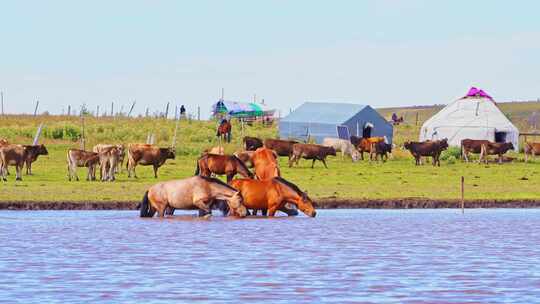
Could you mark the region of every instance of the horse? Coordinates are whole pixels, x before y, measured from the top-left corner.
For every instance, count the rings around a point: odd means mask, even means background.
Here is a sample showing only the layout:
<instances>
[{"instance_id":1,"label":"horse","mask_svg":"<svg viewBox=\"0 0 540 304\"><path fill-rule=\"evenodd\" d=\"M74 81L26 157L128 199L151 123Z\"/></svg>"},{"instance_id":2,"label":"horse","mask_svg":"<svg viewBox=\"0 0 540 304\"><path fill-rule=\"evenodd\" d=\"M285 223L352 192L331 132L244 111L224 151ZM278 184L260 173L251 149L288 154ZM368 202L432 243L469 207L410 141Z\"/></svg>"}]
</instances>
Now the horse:
<instances>
[{"instance_id":1,"label":"horse","mask_svg":"<svg viewBox=\"0 0 540 304\"><path fill-rule=\"evenodd\" d=\"M197 165L195 175L209 176L213 173L217 175L226 175L227 179L228 184L238 172L241 175L246 178L253 178L254 176L247 167L240 159L233 155L203 154L197 161Z\"/></svg>"},{"instance_id":2,"label":"horse","mask_svg":"<svg viewBox=\"0 0 540 304\"><path fill-rule=\"evenodd\" d=\"M184 179L157 183L149 188L144 195L140 207L140 217L153 217L156 211L159 217L164 217L167 209L188 209L186 210L200 209L199 216L206 216L211 214L211 207L215 200L225 200L228 206L235 215L242 217L247 216L247 210L243 203L243 199L241 193L237 190L216 178L201 176L194 176Z\"/></svg>"},{"instance_id":3,"label":"horse","mask_svg":"<svg viewBox=\"0 0 540 304\"><path fill-rule=\"evenodd\" d=\"M254 167L255 176L260 180L266 180L270 179L274 177L281 176L278 161L278 156L276 152L270 149L262 147L264 148L258 148L254 153L251 159Z\"/></svg>"},{"instance_id":4,"label":"horse","mask_svg":"<svg viewBox=\"0 0 540 304\"><path fill-rule=\"evenodd\" d=\"M312 201L309 197L306 192L301 191L296 185L280 177L275 177L272 179L263 181L259 180L245 179L235 179L229 184L239 191L244 199L244 205L249 209L268 209L268 216L273 217L277 210L284 211L285 203L290 203L296 205L300 211L311 217L315 217L316 213Z\"/></svg>"},{"instance_id":5,"label":"horse","mask_svg":"<svg viewBox=\"0 0 540 304\"><path fill-rule=\"evenodd\" d=\"M218 127L216 136L221 138L228 143L232 142L231 141L231 131L232 127L230 122L228 120L224 119Z\"/></svg>"}]
</instances>

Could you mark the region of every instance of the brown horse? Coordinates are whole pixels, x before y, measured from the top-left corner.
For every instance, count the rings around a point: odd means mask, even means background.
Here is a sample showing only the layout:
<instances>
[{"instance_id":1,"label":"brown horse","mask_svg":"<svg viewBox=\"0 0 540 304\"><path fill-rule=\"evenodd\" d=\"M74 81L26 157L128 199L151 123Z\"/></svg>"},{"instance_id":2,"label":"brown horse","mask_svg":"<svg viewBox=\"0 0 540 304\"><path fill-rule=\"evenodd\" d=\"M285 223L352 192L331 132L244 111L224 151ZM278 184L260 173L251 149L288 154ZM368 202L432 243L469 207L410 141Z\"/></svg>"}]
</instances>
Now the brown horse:
<instances>
[{"instance_id":1,"label":"brown horse","mask_svg":"<svg viewBox=\"0 0 540 304\"><path fill-rule=\"evenodd\" d=\"M164 217L167 209L175 209L200 210L199 215L211 214L211 207L215 200L225 200L231 211L236 215L243 217L247 215L247 211L243 203L243 199L239 191L226 184L218 179L201 176L195 176L189 178L158 183L149 188L144 195L140 208L140 217L153 217L157 211L159 217Z\"/></svg>"},{"instance_id":2,"label":"brown horse","mask_svg":"<svg viewBox=\"0 0 540 304\"><path fill-rule=\"evenodd\" d=\"M232 126L230 122L228 120L224 119L218 127L217 132L217 137L221 137L222 139L228 143L232 142L231 141L231 134Z\"/></svg>"},{"instance_id":3,"label":"brown horse","mask_svg":"<svg viewBox=\"0 0 540 304\"><path fill-rule=\"evenodd\" d=\"M277 159L279 158L275 151L267 148L258 148L254 153L251 159L254 166L255 176L260 180L267 180L280 176L280 171Z\"/></svg>"},{"instance_id":4,"label":"brown horse","mask_svg":"<svg viewBox=\"0 0 540 304\"><path fill-rule=\"evenodd\" d=\"M244 205L249 209L267 209L270 217L274 216L277 210L281 210L285 212L284 209L286 203L291 203L297 206L302 212L311 217L315 217L316 213L312 201L305 192L301 191L297 186L280 177L276 177L272 179L264 181L248 179L236 179L231 182L231 186L240 191L244 200Z\"/></svg>"},{"instance_id":5,"label":"brown horse","mask_svg":"<svg viewBox=\"0 0 540 304\"><path fill-rule=\"evenodd\" d=\"M245 164L240 159L233 155L224 155L208 154L204 154L198 159L195 175L209 176L213 173L217 175L227 175L227 183L229 183L238 172L241 175L246 178L253 178L254 176L249 170Z\"/></svg>"}]
</instances>

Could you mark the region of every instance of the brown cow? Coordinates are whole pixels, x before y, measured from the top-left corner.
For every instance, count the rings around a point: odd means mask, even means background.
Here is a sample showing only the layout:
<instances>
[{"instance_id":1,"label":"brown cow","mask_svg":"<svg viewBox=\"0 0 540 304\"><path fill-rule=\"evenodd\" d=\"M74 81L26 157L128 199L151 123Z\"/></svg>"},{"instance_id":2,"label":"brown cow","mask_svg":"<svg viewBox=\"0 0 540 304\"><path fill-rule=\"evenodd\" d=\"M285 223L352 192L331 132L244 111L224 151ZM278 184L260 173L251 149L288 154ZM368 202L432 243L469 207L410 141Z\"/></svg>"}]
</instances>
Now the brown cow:
<instances>
[{"instance_id":1,"label":"brown cow","mask_svg":"<svg viewBox=\"0 0 540 304\"><path fill-rule=\"evenodd\" d=\"M220 175L226 175L227 179L227 183L231 183L230 182L237 173L246 178L253 178L254 176L247 167L240 159L233 155L203 154L197 161L195 175L200 175L209 177L213 174Z\"/></svg>"},{"instance_id":2,"label":"brown cow","mask_svg":"<svg viewBox=\"0 0 540 304\"><path fill-rule=\"evenodd\" d=\"M525 162L528 162L528 157L529 155L533 157L533 161L536 155L540 155L540 143L532 142L525 142L524 150L525 156Z\"/></svg>"},{"instance_id":3,"label":"brown cow","mask_svg":"<svg viewBox=\"0 0 540 304\"><path fill-rule=\"evenodd\" d=\"M264 147L270 149L274 150L277 154L279 156L286 156L290 159L292 155L293 147L293 145L299 143L296 141L291 140L269 139L265 139L264 142Z\"/></svg>"},{"instance_id":4,"label":"brown cow","mask_svg":"<svg viewBox=\"0 0 540 304\"><path fill-rule=\"evenodd\" d=\"M421 156L432 156L432 162L433 166L440 166L440 160L439 160L441 152L447 149L448 147L447 139L446 138L442 140L419 142L405 142L404 147L409 150L415 159L417 165L421 165Z\"/></svg>"},{"instance_id":5,"label":"brown cow","mask_svg":"<svg viewBox=\"0 0 540 304\"><path fill-rule=\"evenodd\" d=\"M314 168L314 164L316 160L322 161L326 169L327 167L325 159L329 155L336 156L336 152L334 148L315 144L299 144L293 144L293 151L292 156L289 161L289 167L293 167L292 166L295 161L297 166L300 158L308 159L312 159L312 168Z\"/></svg>"},{"instance_id":6,"label":"brown cow","mask_svg":"<svg viewBox=\"0 0 540 304\"><path fill-rule=\"evenodd\" d=\"M108 149L112 147L116 147L118 151L117 152L118 158L116 167L114 173L119 173L121 172L121 168L123 164L125 158L126 152L125 146L122 144L98 144L93 147L92 151L96 153L101 153L104 149Z\"/></svg>"},{"instance_id":7,"label":"brown cow","mask_svg":"<svg viewBox=\"0 0 540 304\"><path fill-rule=\"evenodd\" d=\"M7 139L1 138L0 141L0 147L4 146L9 145L9 141Z\"/></svg>"},{"instance_id":8,"label":"brown cow","mask_svg":"<svg viewBox=\"0 0 540 304\"><path fill-rule=\"evenodd\" d=\"M74 176L77 181L79 180L76 170L77 167L87 167L88 171L86 181L96 180L95 174L96 168L100 160L98 153L76 149L70 149L67 151L68 177L70 182Z\"/></svg>"},{"instance_id":9,"label":"brown cow","mask_svg":"<svg viewBox=\"0 0 540 304\"><path fill-rule=\"evenodd\" d=\"M18 181L22 180L22 172L21 172L27 158L27 152L25 146L9 144L4 146L0 147L0 174L3 180L7 181L6 175L8 166L11 165L16 167L16 180Z\"/></svg>"},{"instance_id":10,"label":"brown cow","mask_svg":"<svg viewBox=\"0 0 540 304\"><path fill-rule=\"evenodd\" d=\"M26 167L26 174L28 175L32 175L32 163L36 161L39 155L48 155L48 151L44 145L40 144L41 145L23 145L25 148L27 152L27 156L25 161Z\"/></svg>"},{"instance_id":11,"label":"brown cow","mask_svg":"<svg viewBox=\"0 0 540 304\"><path fill-rule=\"evenodd\" d=\"M164 164L167 159L175 159L175 152L173 148L160 148L156 146L148 144L130 144L128 147L128 161L126 166L128 171L128 179L133 174L136 179L137 177L135 170L136 166L139 164L144 166L151 165L153 166L154 173L154 177L157 178L157 174L158 168Z\"/></svg>"},{"instance_id":12,"label":"brown cow","mask_svg":"<svg viewBox=\"0 0 540 304\"><path fill-rule=\"evenodd\" d=\"M260 139L256 137L253 137L245 136L243 139L244 146L245 150L250 151L255 151L259 148L263 147L263 141Z\"/></svg>"},{"instance_id":13,"label":"brown cow","mask_svg":"<svg viewBox=\"0 0 540 304\"><path fill-rule=\"evenodd\" d=\"M268 180L278 176L280 176L280 172L277 158L279 158L275 151L267 148L258 148L254 153L252 157L252 161L254 166L255 176L260 180Z\"/></svg>"},{"instance_id":14,"label":"brown cow","mask_svg":"<svg viewBox=\"0 0 540 304\"><path fill-rule=\"evenodd\" d=\"M482 144L488 144L491 142L487 140L462 139L461 144L462 155L466 162L469 162L469 153L473 153L477 154L481 153L481 148Z\"/></svg>"},{"instance_id":15,"label":"brown cow","mask_svg":"<svg viewBox=\"0 0 540 304\"><path fill-rule=\"evenodd\" d=\"M357 145L356 144L357 149L360 153L361 159L364 160L363 153L366 152L369 154L371 159L371 151L373 144L375 144L381 142L385 142L385 138L383 137L371 137L369 138L361 138Z\"/></svg>"},{"instance_id":16,"label":"brown cow","mask_svg":"<svg viewBox=\"0 0 540 304\"><path fill-rule=\"evenodd\" d=\"M487 165L488 159L488 155L498 155L498 160L499 164L501 164L503 160L503 154L504 154L508 151L514 149L514 147L512 143L493 143L489 142L491 143L483 144L481 145L480 162L481 164L482 158Z\"/></svg>"}]
</instances>

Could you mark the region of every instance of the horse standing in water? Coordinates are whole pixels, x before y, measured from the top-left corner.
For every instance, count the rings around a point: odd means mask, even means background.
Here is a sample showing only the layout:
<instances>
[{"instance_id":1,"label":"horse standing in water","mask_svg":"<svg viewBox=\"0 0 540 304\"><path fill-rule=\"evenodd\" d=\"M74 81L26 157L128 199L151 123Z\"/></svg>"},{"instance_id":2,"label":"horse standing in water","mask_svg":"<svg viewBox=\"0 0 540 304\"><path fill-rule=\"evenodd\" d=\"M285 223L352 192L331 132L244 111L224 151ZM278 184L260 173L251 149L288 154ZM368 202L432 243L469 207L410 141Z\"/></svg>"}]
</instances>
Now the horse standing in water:
<instances>
[{"instance_id":1,"label":"horse standing in water","mask_svg":"<svg viewBox=\"0 0 540 304\"><path fill-rule=\"evenodd\" d=\"M311 217L315 217L316 213L312 201L305 192L301 191L297 186L287 181L280 177L276 177L272 179L263 181L248 179L236 179L231 182L231 186L240 191L244 200L244 205L250 209L267 209L270 217L274 216L277 210L286 212L284 208L286 203L291 203L297 206L300 211Z\"/></svg>"},{"instance_id":2,"label":"horse standing in water","mask_svg":"<svg viewBox=\"0 0 540 304\"><path fill-rule=\"evenodd\" d=\"M230 183L234 176L238 173L246 178L253 178L254 176L247 167L240 159L233 155L223 155L209 154L205 154L199 158L197 162L197 167L194 175L209 176L213 173L217 175L227 175L227 183Z\"/></svg>"},{"instance_id":3,"label":"horse standing in water","mask_svg":"<svg viewBox=\"0 0 540 304\"><path fill-rule=\"evenodd\" d=\"M230 122L227 120L225 119L224 118L218 127L217 132L217 137L221 137L222 140L227 142L228 143L232 142L231 141L231 134L232 126Z\"/></svg>"},{"instance_id":4,"label":"horse standing in water","mask_svg":"<svg viewBox=\"0 0 540 304\"><path fill-rule=\"evenodd\" d=\"M215 178L200 176L195 176L189 178L158 183L149 188L144 195L140 209L140 217L153 217L157 211L159 217L164 217L166 209L185 209L190 210L199 209L199 216L204 216L211 213L211 208L215 200L224 200L230 209L235 215L243 217L247 215L247 210L243 203L243 198L239 191L219 180Z\"/></svg>"}]
</instances>

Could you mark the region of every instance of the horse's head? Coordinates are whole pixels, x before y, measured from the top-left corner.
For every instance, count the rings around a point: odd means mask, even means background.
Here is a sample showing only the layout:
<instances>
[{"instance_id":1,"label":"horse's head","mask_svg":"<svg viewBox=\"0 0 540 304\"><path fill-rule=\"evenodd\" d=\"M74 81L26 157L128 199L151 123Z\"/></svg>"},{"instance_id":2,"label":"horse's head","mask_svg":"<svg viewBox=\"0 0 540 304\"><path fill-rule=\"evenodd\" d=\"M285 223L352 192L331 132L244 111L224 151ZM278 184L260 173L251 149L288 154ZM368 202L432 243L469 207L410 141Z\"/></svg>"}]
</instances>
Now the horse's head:
<instances>
[{"instance_id":1,"label":"horse's head","mask_svg":"<svg viewBox=\"0 0 540 304\"><path fill-rule=\"evenodd\" d=\"M305 214L311 217L315 217L316 215L316 211L313 205L313 204L312 200L308 196L306 191L304 191L297 202L297 207Z\"/></svg>"},{"instance_id":2,"label":"horse's head","mask_svg":"<svg viewBox=\"0 0 540 304\"><path fill-rule=\"evenodd\" d=\"M227 200L227 202L233 214L234 214L241 217L245 217L246 216L248 211L247 210L243 203L243 198L240 192L236 192L231 198Z\"/></svg>"}]
</instances>

